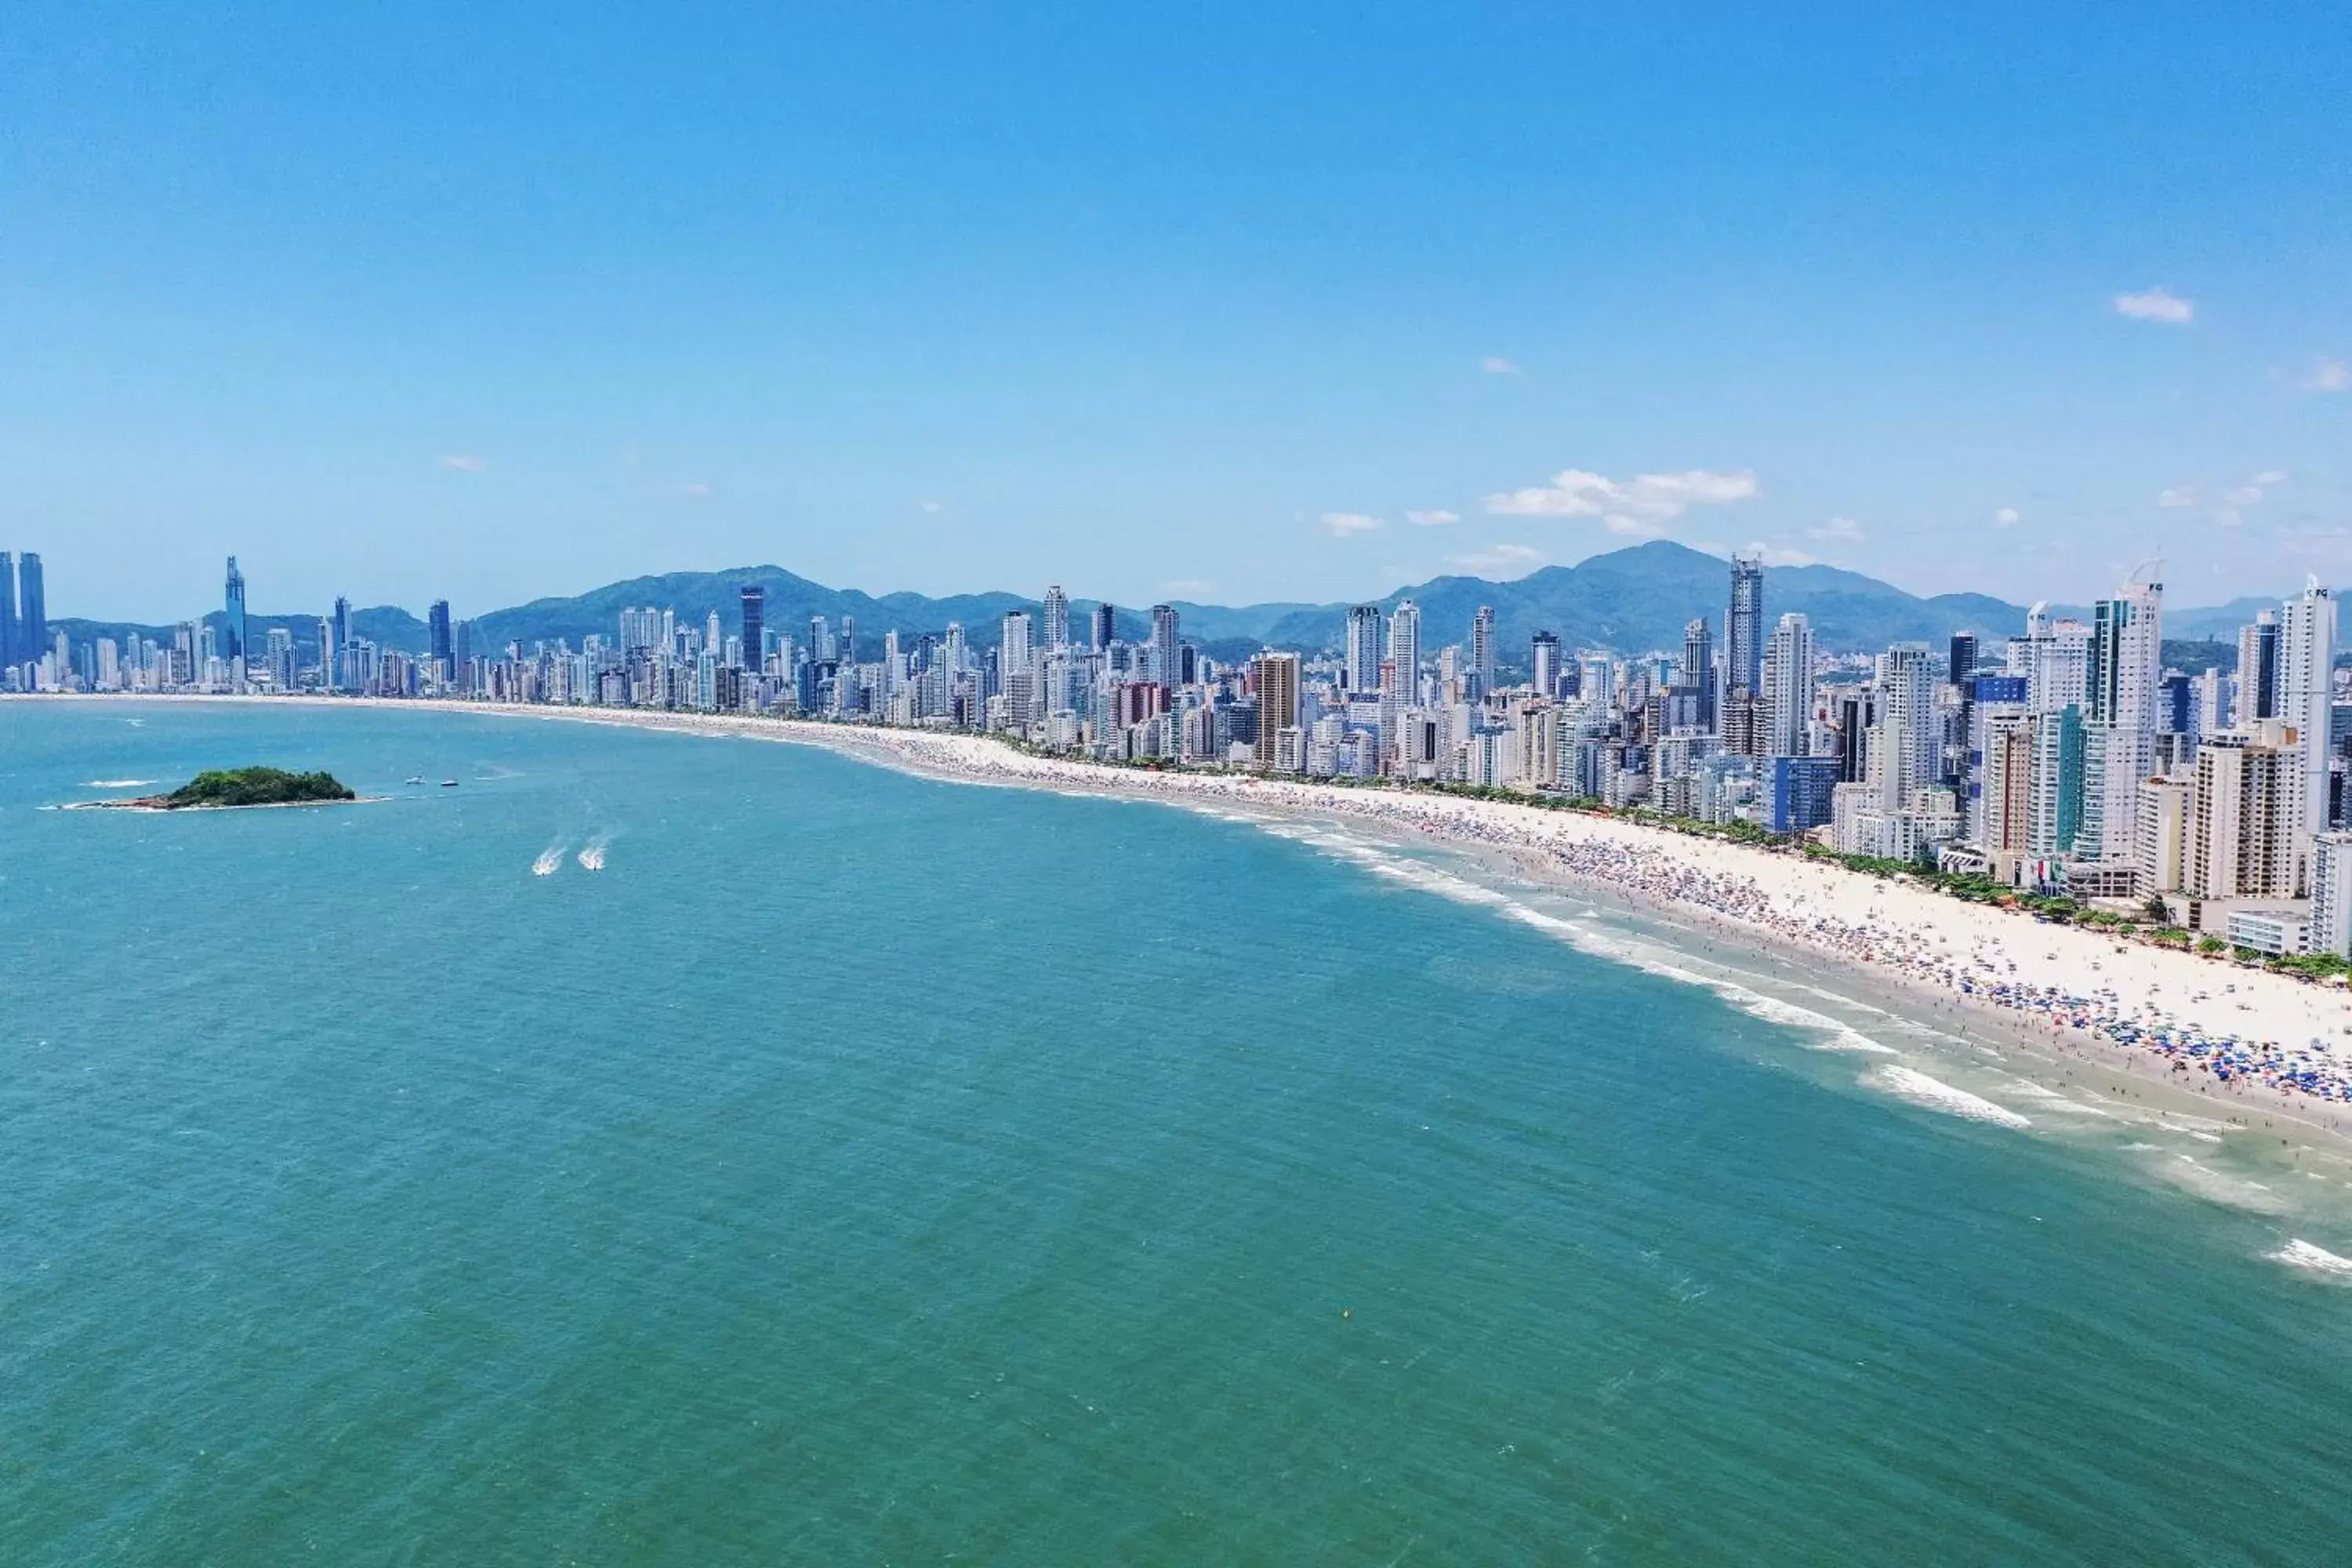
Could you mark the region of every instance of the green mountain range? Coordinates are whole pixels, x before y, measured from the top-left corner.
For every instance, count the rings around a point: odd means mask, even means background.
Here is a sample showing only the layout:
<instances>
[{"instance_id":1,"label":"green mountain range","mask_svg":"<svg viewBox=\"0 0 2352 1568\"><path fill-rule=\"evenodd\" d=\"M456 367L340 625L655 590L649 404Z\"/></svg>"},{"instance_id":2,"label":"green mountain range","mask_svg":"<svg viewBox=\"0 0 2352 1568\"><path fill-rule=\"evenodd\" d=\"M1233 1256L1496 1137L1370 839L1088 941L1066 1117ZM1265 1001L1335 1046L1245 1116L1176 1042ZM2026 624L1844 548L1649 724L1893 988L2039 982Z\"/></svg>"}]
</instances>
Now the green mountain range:
<instances>
[{"instance_id":1,"label":"green mountain range","mask_svg":"<svg viewBox=\"0 0 2352 1568\"><path fill-rule=\"evenodd\" d=\"M1723 558L1658 540L1506 582L1447 575L1396 590L1377 602L1386 610L1409 597L1421 606L1425 647L1465 640L1479 605L1495 608L1498 645L1512 664L1537 631L1549 630L1570 649L1603 647L1623 653L1679 648L1685 623L1704 616L1722 637L1729 576ZM960 622L975 646L993 646L1006 611L1038 607L1037 600L1004 591L935 598L908 592L877 595L822 585L772 564L714 573L678 573L628 579L576 596L546 598L471 617L474 651L617 632L621 610L640 605L671 609L696 624L715 611L730 631L738 626L740 588L755 584L766 590L766 625L805 637L811 617L856 618L862 653L871 656L889 630L908 640ZM1905 639L1941 646L1955 632L1974 631L1989 642L2021 632L2026 608L1988 595L1962 594L1920 597L1864 574L1822 565L1767 568L1764 596L1767 625L1787 611L1807 615L1820 646L1832 650L1874 650ZM1213 656L1231 660L1267 644L1311 652L1337 647L1349 604L1270 604L1234 607L1179 602L1182 634ZM2233 639L2236 628L2275 600L2247 599L2214 608L2168 611L2166 629L2177 637ZM387 647L422 651L428 640L425 624L404 608L379 606L354 613L360 633ZM303 658L315 658L315 616L249 616L257 644L271 624L289 626ZM168 640L170 628L59 619L74 641L132 632ZM1133 641L1148 636L1148 610L1122 605L1116 614L1119 635ZM1092 610L1095 601L1072 601L1074 626Z\"/></svg>"}]
</instances>

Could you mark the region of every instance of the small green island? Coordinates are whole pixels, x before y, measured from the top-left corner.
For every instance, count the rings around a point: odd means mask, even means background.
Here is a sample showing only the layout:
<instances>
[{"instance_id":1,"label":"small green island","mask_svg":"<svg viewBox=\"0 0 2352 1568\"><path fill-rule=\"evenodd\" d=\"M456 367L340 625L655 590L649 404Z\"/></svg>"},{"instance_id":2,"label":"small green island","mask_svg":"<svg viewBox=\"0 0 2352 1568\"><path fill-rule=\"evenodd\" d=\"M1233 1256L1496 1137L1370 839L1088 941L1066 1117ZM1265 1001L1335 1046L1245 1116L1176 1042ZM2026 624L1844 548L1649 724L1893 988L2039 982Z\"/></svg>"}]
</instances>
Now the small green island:
<instances>
[{"instance_id":1,"label":"small green island","mask_svg":"<svg viewBox=\"0 0 2352 1568\"><path fill-rule=\"evenodd\" d=\"M164 811L348 803L359 799L352 789L326 772L298 773L256 765L241 769L207 771L169 794L121 800L89 803L92 806Z\"/></svg>"}]
</instances>

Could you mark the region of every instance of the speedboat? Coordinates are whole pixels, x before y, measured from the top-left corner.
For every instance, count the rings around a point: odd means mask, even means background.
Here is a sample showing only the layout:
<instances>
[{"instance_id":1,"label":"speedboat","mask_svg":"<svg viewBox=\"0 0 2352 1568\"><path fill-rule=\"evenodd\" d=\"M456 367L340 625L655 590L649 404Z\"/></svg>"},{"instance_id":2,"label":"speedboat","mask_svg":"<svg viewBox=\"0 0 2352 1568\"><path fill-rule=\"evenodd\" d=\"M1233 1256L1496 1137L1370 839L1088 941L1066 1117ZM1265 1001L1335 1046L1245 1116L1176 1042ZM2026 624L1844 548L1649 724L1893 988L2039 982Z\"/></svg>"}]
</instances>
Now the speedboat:
<instances>
[{"instance_id":1,"label":"speedboat","mask_svg":"<svg viewBox=\"0 0 2352 1568\"><path fill-rule=\"evenodd\" d=\"M405 784L409 785L424 785L428 782L423 775L416 775L406 779Z\"/></svg>"},{"instance_id":2,"label":"speedboat","mask_svg":"<svg viewBox=\"0 0 2352 1568\"><path fill-rule=\"evenodd\" d=\"M458 786L459 781L456 779L445 779L442 783L441 787L449 788Z\"/></svg>"}]
</instances>

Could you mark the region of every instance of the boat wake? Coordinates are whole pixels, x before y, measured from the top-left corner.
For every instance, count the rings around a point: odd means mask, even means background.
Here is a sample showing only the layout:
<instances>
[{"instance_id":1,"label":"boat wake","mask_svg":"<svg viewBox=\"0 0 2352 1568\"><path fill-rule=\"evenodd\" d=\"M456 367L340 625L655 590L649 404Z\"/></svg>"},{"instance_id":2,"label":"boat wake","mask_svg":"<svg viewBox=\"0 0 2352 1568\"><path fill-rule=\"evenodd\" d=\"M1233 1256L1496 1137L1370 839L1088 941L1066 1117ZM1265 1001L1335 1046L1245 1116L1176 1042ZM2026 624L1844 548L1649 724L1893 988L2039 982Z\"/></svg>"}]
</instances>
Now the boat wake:
<instances>
[{"instance_id":1,"label":"boat wake","mask_svg":"<svg viewBox=\"0 0 2352 1568\"><path fill-rule=\"evenodd\" d=\"M599 833L576 855L577 862L582 868L588 871L600 871L605 868L608 849L614 837L609 833Z\"/></svg>"},{"instance_id":2,"label":"boat wake","mask_svg":"<svg viewBox=\"0 0 2352 1568\"><path fill-rule=\"evenodd\" d=\"M560 842L551 846L541 853L534 861L531 868L534 876L543 877L551 875L558 869L564 857L566 846Z\"/></svg>"}]
</instances>

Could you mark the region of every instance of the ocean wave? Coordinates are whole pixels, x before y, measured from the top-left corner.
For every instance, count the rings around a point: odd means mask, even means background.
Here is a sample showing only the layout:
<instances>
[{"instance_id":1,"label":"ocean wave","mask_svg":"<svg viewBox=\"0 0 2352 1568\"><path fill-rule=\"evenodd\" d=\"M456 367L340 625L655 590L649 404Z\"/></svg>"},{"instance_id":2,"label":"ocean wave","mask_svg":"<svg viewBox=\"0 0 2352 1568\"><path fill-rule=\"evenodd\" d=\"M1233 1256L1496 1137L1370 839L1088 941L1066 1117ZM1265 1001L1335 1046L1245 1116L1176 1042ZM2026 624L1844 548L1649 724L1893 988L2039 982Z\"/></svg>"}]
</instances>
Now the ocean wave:
<instances>
[{"instance_id":1,"label":"ocean wave","mask_svg":"<svg viewBox=\"0 0 2352 1568\"><path fill-rule=\"evenodd\" d=\"M1864 1086L1882 1089L1917 1106L1971 1120L2022 1131L2032 1124L2027 1118L1993 1102L1899 1064L1887 1064L1874 1068L1860 1079Z\"/></svg>"},{"instance_id":2,"label":"ocean wave","mask_svg":"<svg viewBox=\"0 0 2352 1568\"><path fill-rule=\"evenodd\" d=\"M82 787L99 789L111 789L149 786L158 782L151 779L132 779L88 780Z\"/></svg>"},{"instance_id":3,"label":"ocean wave","mask_svg":"<svg viewBox=\"0 0 2352 1568\"><path fill-rule=\"evenodd\" d=\"M2277 1215L2287 1206L2270 1188L2203 1164L2189 1154L2177 1154L2171 1159L2154 1162L2148 1168L2160 1178L2213 1204L2254 1214Z\"/></svg>"},{"instance_id":4,"label":"ocean wave","mask_svg":"<svg viewBox=\"0 0 2352 1568\"><path fill-rule=\"evenodd\" d=\"M2300 1239L2291 1238L2284 1246L2265 1255L2270 1260L2311 1272L2331 1276L2352 1276L2352 1261Z\"/></svg>"}]
</instances>

